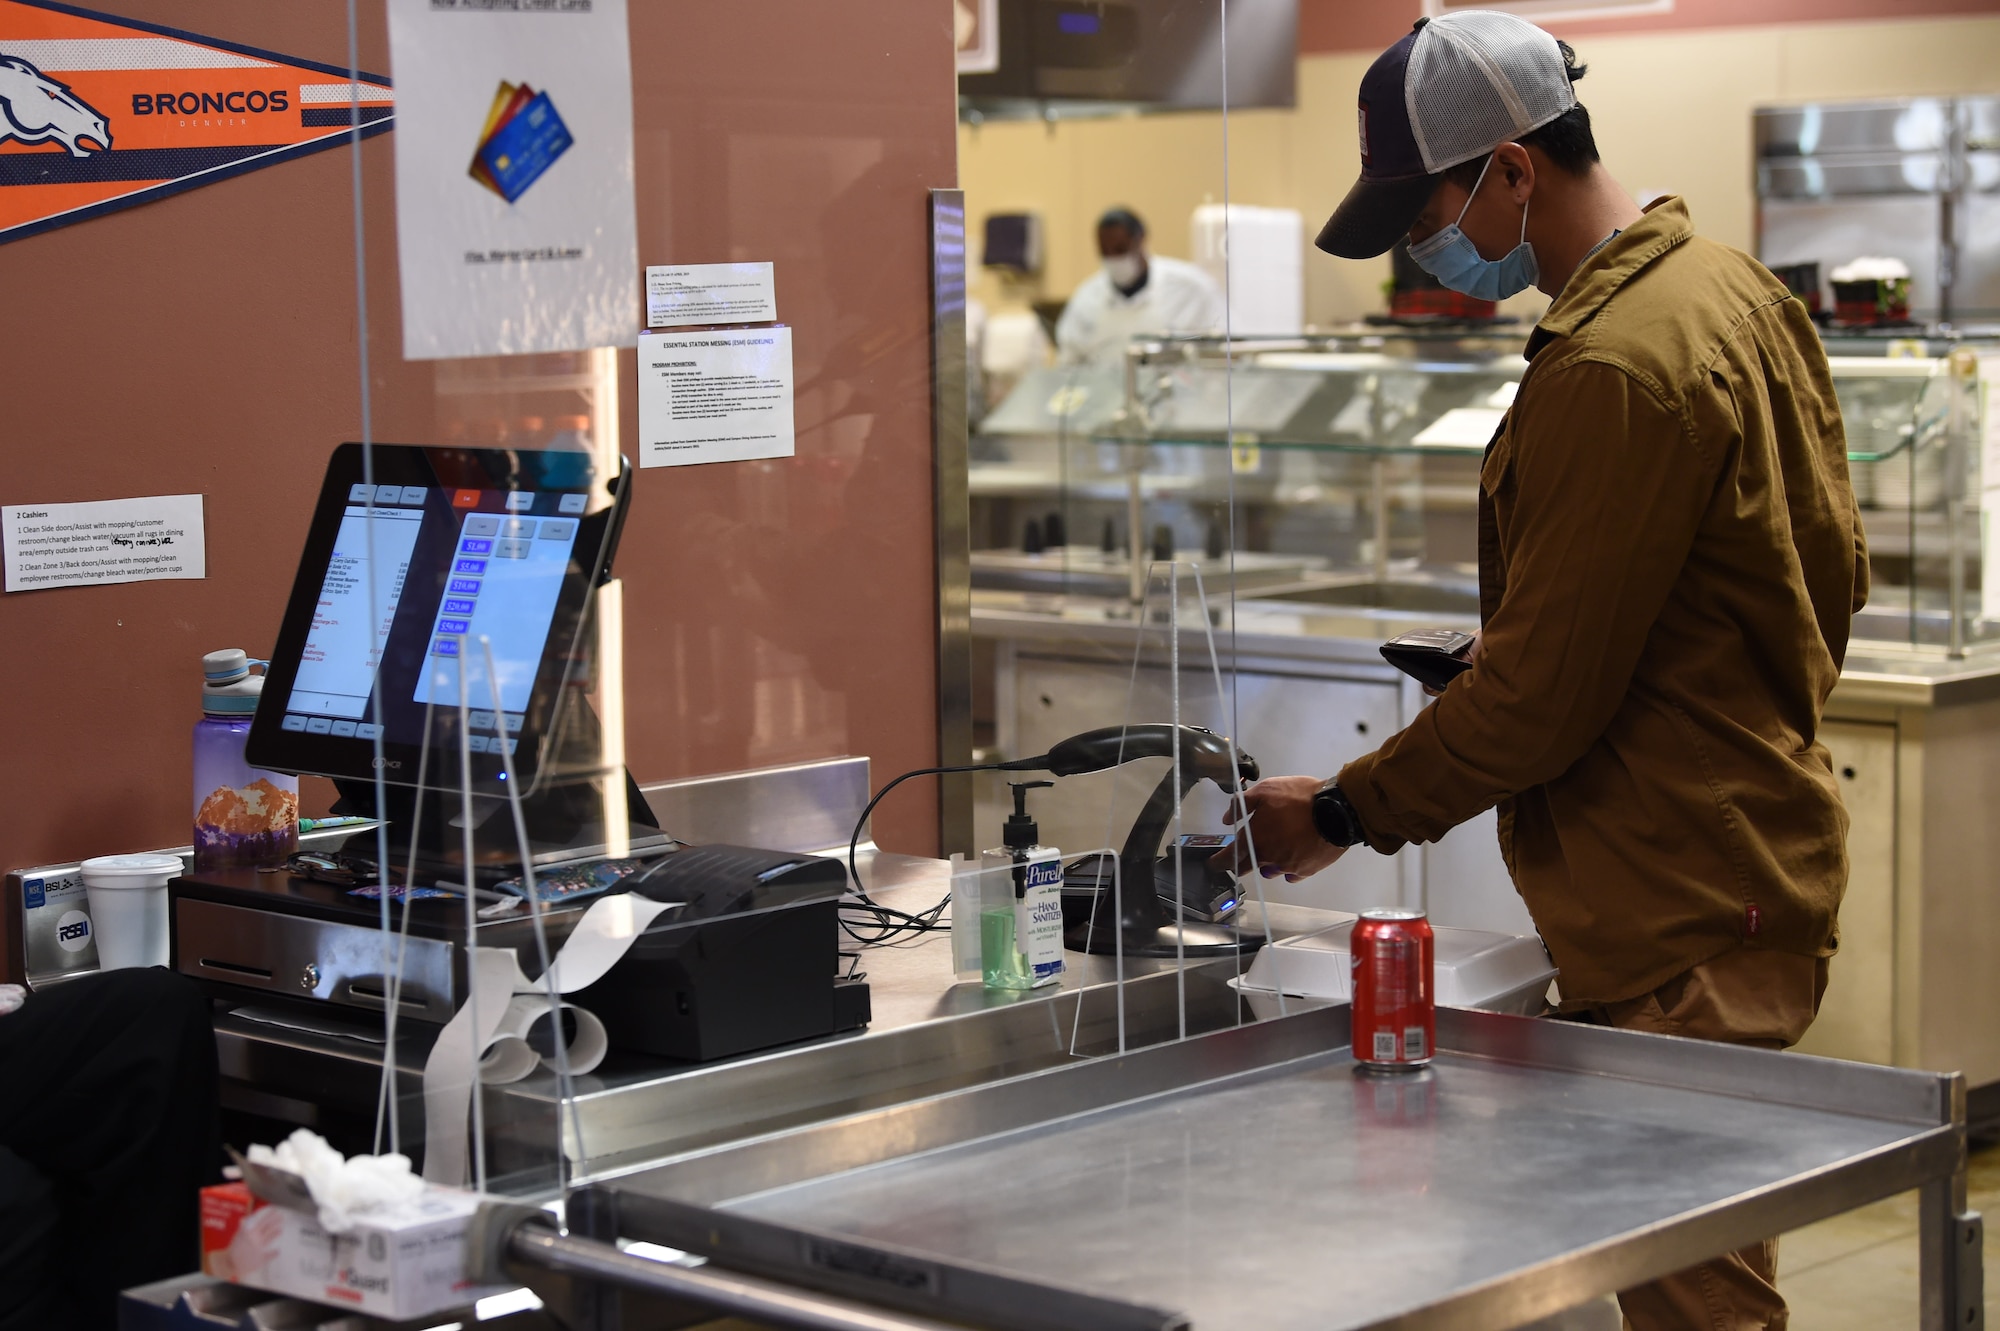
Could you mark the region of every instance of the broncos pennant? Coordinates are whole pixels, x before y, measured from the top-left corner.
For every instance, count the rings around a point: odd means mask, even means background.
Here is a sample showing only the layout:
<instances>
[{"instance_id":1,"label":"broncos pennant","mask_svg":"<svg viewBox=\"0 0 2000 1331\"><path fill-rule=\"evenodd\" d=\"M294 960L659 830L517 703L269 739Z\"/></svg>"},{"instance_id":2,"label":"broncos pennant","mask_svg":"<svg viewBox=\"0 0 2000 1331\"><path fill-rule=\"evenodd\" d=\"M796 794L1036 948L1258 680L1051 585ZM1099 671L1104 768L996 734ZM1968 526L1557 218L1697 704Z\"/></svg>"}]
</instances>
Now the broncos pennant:
<instances>
[{"instance_id":1,"label":"broncos pennant","mask_svg":"<svg viewBox=\"0 0 2000 1331\"><path fill-rule=\"evenodd\" d=\"M0 0L0 242L11 241L340 144L351 134L355 87L346 69L43 0ZM393 101L388 78L362 73L357 91L363 135L379 134L392 126Z\"/></svg>"}]
</instances>

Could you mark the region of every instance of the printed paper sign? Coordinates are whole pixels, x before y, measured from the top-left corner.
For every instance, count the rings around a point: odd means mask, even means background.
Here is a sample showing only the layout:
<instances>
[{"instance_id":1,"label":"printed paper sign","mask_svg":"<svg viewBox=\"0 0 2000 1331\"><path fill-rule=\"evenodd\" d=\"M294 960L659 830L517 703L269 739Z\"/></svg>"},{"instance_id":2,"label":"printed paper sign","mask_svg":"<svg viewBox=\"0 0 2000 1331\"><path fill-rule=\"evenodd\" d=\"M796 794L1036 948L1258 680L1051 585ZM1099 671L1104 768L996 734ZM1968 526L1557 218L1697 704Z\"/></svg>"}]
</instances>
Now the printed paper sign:
<instances>
[{"instance_id":1,"label":"printed paper sign","mask_svg":"<svg viewBox=\"0 0 2000 1331\"><path fill-rule=\"evenodd\" d=\"M630 62L626 0L389 0L391 51L399 88L396 199L405 358L419 359L564 351L632 344L639 324Z\"/></svg>"},{"instance_id":2,"label":"printed paper sign","mask_svg":"<svg viewBox=\"0 0 2000 1331\"><path fill-rule=\"evenodd\" d=\"M0 0L0 242L10 241L349 142L355 88L347 69L46 0ZM363 73L357 90L363 136L387 131L394 108L387 78Z\"/></svg>"},{"instance_id":3,"label":"printed paper sign","mask_svg":"<svg viewBox=\"0 0 2000 1331\"><path fill-rule=\"evenodd\" d=\"M639 338L639 393L640 465L650 467L787 457L795 455L791 328L773 327L724 332L645 334Z\"/></svg>"},{"instance_id":4,"label":"printed paper sign","mask_svg":"<svg viewBox=\"0 0 2000 1331\"><path fill-rule=\"evenodd\" d=\"M205 577L205 544L202 495L193 494L73 503L0 506L0 544L4 544L6 592L162 579L200 579Z\"/></svg>"},{"instance_id":5,"label":"printed paper sign","mask_svg":"<svg viewBox=\"0 0 2000 1331\"><path fill-rule=\"evenodd\" d=\"M654 328L767 322L777 320L773 263L755 262L646 267L647 325Z\"/></svg>"}]
</instances>

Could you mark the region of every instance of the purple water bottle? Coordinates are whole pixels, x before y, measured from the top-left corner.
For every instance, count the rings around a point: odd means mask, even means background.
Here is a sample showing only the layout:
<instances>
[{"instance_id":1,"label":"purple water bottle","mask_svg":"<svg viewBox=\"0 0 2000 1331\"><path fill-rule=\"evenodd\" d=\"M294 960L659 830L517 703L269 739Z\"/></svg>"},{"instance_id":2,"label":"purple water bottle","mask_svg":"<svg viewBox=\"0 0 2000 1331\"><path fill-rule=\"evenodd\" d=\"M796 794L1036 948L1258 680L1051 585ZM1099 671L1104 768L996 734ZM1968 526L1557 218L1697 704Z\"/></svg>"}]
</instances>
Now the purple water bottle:
<instances>
[{"instance_id":1,"label":"purple water bottle","mask_svg":"<svg viewBox=\"0 0 2000 1331\"><path fill-rule=\"evenodd\" d=\"M194 865L198 869L229 868L281 862L298 847L298 778L249 766L245 759L245 745L265 677L251 673L253 663L240 648L208 653L203 659L202 719L193 728Z\"/></svg>"}]
</instances>

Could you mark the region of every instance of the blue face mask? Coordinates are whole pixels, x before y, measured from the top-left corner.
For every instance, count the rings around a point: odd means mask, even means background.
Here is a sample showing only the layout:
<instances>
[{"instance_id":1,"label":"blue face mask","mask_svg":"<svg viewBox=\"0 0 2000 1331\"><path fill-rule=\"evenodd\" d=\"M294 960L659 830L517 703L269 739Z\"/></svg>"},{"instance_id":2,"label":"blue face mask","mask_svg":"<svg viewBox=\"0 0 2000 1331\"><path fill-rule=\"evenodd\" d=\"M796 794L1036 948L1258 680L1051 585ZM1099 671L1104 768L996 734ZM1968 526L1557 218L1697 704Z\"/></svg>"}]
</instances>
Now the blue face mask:
<instances>
[{"instance_id":1,"label":"blue face mask","mask_svg":"<svg viewBox=\"0 0 2000 1331\"><path fill-rule=\"evenodd\" d=\"M1499 261L1486 260L1459 226L1494 160L1490 155L1458 219L1409 249L1410 257L1445 287L1474 299L1501 301L1533 286L1539 278L1539 267L1533 248L1525 240L1527 213L1524 207L1521 243Z\"/></svg>"}]
</instances>

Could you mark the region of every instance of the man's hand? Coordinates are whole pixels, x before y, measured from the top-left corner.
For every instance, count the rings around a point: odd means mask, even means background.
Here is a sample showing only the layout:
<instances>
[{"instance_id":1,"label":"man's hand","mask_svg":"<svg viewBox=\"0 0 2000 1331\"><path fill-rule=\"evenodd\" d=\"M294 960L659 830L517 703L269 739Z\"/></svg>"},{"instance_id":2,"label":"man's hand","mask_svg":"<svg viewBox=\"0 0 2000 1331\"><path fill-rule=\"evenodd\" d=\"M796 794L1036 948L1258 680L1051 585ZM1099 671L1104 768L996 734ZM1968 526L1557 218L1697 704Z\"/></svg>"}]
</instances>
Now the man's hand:
<instances>
[{"instance_id":1,"label":"man's hand","mask_svg":"<svg viewBox=\"0 0 2000 1331\"><path fill-rule=\"evenodd\" d=\"M1308 775L1264 778L1248 789L1243 800L1248 816L1234 848L1219 852L1214 859L1239 874L1251 871L1250 842L1254 836L1258 869L1268 878L1282 873L1288 881L1298 881L1331 866L1348 848L1331 845L1319 834L1312 817L1312 802L1322 782ZM1232 806L1224 816L1225 823L1237 823L1237 809Z\"/></svg>"}]
</instances>

